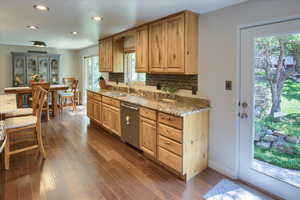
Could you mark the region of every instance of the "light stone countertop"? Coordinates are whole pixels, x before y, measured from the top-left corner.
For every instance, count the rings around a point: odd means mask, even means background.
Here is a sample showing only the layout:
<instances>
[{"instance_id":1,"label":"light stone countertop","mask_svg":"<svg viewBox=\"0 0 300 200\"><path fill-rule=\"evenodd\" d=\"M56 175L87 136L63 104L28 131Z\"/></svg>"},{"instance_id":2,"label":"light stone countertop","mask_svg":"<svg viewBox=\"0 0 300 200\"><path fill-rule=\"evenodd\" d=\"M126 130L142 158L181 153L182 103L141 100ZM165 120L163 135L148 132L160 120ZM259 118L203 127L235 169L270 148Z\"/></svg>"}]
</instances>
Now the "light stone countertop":
<instances>
[{"instance_id":1,"label":"light stone countertop","mask_svg":"<svg viewBox=\"0 0 300 200\"><path fill-rule=\"evenodd\" d=\"M131 103L138 105L155 110L173 115L183 117L183 116L199 112L210 109L206 100L194 98L184 98L176 100L174 103L165 102L161 100L157 100L144 97L136 95L137 94L133 93L128 94L123 92L106 90L87 90L105 96L120 100L121 101ZM115 95L119 93L120 94L125 94L126 96L119 95Z\"/></svg>"}]
</instances>

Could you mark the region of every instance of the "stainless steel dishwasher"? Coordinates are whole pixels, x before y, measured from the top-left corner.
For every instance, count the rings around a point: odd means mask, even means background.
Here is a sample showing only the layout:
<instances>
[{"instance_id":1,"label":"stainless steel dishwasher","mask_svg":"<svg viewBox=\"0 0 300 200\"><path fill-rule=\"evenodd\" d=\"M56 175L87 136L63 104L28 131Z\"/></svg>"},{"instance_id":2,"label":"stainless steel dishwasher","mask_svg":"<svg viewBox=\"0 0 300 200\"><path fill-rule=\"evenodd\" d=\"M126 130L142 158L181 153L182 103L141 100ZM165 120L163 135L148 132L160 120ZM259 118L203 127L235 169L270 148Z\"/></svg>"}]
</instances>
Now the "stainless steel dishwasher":
<instances>
[{"instance_id":1,"label":"stainless steel dishwasher","mask_svg":"<svg viewBox=\"0 0 300 200\"><path fill-rule=\"evenodd\" d=\"M137 105L129 103L123 103L125 102L121 103L121 126L122 136L122 140L128 143L137 148L139 148L140 144L139 143L140 138L139 137L139 108Z\"/></svg>"}]
</instances>

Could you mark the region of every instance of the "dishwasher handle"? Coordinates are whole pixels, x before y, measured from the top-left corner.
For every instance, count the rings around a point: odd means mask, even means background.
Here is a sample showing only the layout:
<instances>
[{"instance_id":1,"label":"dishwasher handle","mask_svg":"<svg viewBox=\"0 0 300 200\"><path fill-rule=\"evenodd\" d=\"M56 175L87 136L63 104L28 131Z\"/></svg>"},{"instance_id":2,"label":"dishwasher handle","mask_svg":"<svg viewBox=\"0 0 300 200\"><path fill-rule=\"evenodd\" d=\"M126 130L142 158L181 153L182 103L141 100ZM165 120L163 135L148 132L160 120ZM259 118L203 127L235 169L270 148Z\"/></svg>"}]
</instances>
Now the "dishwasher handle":
<instances>
[{"instance_id":1,"label":"dishwasher handle","mask_svg":"<svg viewBox=\"0 0 300 200\"><path fill-rule=\"evenodd\" d=\"M137 107L129 106L125 104L121 104L121 106L126 108L138 111L140 109Z\"/></svg>"}]
</instances>

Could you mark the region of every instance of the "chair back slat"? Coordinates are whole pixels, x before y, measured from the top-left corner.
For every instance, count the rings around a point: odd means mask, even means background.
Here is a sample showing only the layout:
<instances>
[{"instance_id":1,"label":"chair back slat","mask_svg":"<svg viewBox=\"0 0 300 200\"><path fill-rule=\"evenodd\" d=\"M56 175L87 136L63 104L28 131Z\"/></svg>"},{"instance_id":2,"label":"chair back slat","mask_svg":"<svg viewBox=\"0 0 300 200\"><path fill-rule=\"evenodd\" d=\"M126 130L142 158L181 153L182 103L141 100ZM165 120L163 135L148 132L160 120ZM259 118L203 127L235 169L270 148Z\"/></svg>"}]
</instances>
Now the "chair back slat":
<instances>
[{"instance_id":1,"label":"chair back slat","mask_svg":"<svg viewBox=\"0 0 300 200\"><path fill-rule=\"evenodd\" d=\"M77 79L73 80L71 87L71 91L75 96L78 88L79 80L75 80Z\"/></svg>"},{"instance_id":2,"label":"chair back slat","mask_svg":"<svg viewBox=\"0 0 300 200\"><path fill-rule=\"evenodd\" d=\"M33 101L32 106L34 115L36 115L39 121L40 119L41 121L41 116L44 103L45 103L46 99L45 97L48 95L48 91L39 86L33 88Z\"/></svg>"}]
</instances>

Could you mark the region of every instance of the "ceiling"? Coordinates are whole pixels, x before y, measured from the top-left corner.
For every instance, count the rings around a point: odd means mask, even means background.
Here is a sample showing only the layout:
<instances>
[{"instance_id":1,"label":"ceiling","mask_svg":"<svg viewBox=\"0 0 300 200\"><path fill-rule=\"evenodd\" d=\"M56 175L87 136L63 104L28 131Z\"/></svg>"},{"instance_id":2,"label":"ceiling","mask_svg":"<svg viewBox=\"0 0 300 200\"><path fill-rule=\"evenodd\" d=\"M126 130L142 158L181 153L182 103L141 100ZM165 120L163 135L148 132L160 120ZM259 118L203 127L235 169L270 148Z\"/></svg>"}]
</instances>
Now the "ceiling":
<instances>
[{"instance_id":1,"label":"ceiling","mask_svg":"<svg viewBox=\"0 0 300 200\"><path fill-rule=\"evenodd\" d=\"M45 41L49 47L64 49L81 49L96 44L99 37L103 37L122 31L139 24L170 14L180 11L185 9L200 13L204 13L248 0L1 0L0 13L0 44L19 45L31 46L29 41L36 40ZM50 8L49 12L44 12L33 9L36 4L46 5ZM91 16L103 16L104 20L99 22L92 21ZM25 27L29 25L34 25L39 26L39 30L30 30ZM70 31L78 31L79 35L71 35Z\"/></svg>"}]
</instances>

